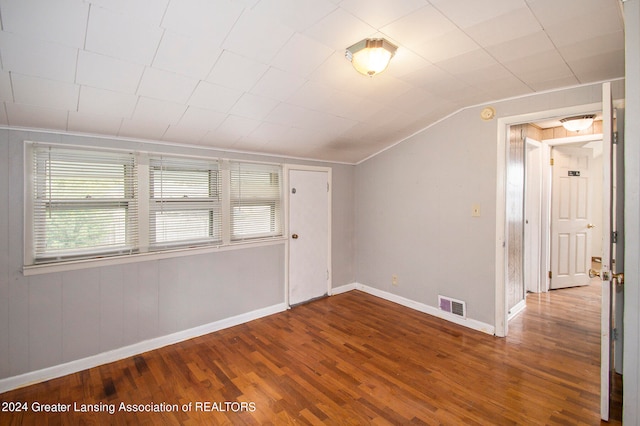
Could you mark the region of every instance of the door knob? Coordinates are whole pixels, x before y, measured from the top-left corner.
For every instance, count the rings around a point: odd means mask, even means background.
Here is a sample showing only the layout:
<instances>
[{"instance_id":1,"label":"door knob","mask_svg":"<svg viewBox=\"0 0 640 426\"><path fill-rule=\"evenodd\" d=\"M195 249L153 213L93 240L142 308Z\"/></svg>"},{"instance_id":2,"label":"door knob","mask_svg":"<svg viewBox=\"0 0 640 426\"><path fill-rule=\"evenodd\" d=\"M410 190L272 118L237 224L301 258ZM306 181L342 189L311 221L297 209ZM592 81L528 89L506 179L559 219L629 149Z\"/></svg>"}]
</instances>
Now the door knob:
<instances>
[{"instance_id":1,"label":"door knob","mask_svg":"<svg viewBox=\"0 0 640 426\"><path fill-rule=\"evenodd\" d=\"M624 283L624 274L622 273L612 273L612 279L616 280L617 284L619 285L623 285Z\"/></svg>"},{"instance_id":2,"label":"door knob","mask_svg":"<svg viewBox=\"0 0 640 426\"><path fill-rule=\"evenodd\" d=\"M600 277L600 271L592 269L589 269L589 277L591 278Z\"/></svg>"},{"instance_id":3,"label":"door knob","mask_svg":"<svg viewBox=\"0 0 640 426\"><path fill-rule=\"evenodd\" d=\"M298 239L299 235L298 237L298 234L294 234L296 233L292 234L292 239Z\"/></svg>"},{"instance_id":4,"label":"door knob","mask_svg":"<svg viewBox=\"0 0 640 426\"><path fill-rule=\"evenodd\" d=\"M587 223L587 228L590 229L594 228L597 226L594 224L589 223L588 225Z\"/></svg>"}]
</instances>

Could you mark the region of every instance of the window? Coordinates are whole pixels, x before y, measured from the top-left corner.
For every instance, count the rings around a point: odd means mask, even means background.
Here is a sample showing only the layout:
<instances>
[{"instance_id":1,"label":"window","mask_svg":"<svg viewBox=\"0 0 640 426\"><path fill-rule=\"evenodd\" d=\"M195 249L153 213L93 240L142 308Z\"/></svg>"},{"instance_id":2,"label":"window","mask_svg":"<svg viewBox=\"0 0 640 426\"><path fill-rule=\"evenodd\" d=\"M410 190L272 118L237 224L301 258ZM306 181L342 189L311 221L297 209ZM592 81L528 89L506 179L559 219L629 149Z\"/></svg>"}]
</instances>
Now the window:
<instances>
[{"instance_id":1,"label":"window","mask_svg":"<svg viewBox=\"0 0 640 426\"><path fill-rule=\"evenodd\" d=\"M33 240L32 244L34 260L39 263L70 258L81 258L89 255L133 252L137 246L136 162L132 154L124 153L80 150L46 147L35 147L33 158Z\"/></svg>"},{"instance_id":2,"label":"window","mask_svg":"<svg viewBox=\"0 0 640 426\"><path fill-rule=\"evenodd\" d=\"M281 167L273 165L231 162L230 167L231 197L231 240L235 241L247 239L282 235L281 202Z\"/></svg>"},{"instance_id":3,"label":"window","mask_svg":"<svg viewBox=\"0 0 640 426\"><path fill-rule=\"evenodd\" d=\"M25 178L27 184L25 246L25 266L160 251L205 246L225 246L240 242L274 239L282 236L282 169L281 165L215 159L77 148L65 146L27 143L31 163Z\"/></svg>"},{"instance_id":4,"label":"window","mask_svg":"<svg viewBox=\"0 0 640 426\"><path fill-rule=\"evenodd\" d=\"M218 162L179 158L151 157L149 167L150 203L149 207L150 239L150 247L154 249L166 247L177 244L205 244L220 243L222 239L221 183Z\"/></svg>"}]
</instances>

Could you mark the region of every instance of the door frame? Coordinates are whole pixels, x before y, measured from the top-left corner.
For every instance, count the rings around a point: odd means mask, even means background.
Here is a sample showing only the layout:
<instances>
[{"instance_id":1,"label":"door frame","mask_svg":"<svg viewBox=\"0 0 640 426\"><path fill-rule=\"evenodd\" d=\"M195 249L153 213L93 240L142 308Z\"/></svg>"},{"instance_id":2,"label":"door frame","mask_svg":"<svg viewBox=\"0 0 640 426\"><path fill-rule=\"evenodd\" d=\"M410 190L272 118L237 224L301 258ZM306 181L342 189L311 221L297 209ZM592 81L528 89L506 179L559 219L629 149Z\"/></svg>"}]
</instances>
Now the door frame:
<instances>
[{"instance_id":1,"label":"door frame","mask_svg":"<svg viewBox=\"0 0 640 426\"><path fill-rule=\"evenodd\" d=\"M588 135L545 140L549 147L552 155L554 148L565 146L571 146L577 144L584 144L592 142L600 142L601 147L603 143L603 138L602 134L590 134ZM599 234L602 228L601 220L595 220L596 213L595 209L602 211L602 199L598 199L598 204L591 200L591 209L590 222L596 225ZM554 171L551 165L547 164L545 166L548 174L552 176L548 196L549 207L553 205L552 199L555 189L553 183L553 175ZM552 237L553 227L550 225L554 218L550 217L549 226L547 230L549 245L543 249L548 250L548 256L550 259L551 251ZM602 195L602 181L595 180L590 178L592 191L599 188ZM597 178L602 170L602 164L599 170L592 168L593 175ZM552 279L547 278L546 287L546 291L551 290ZM553 271L553 263L549 260L547 267L547 271ZM590 259L594 251L592 241L589 257ZM593 162L596 157L592 149L591 159ZM596 231L591 231L591 238L593 241L593 235ZM587 268L590 269L590 263Z\"/></svg>"},{"instance_id":2,"label":"door frame","mask_svg":"<svg viewBox=\"0 0 640 426\"><path fill-rule=\"evenodd\" d=\"M332 167L291 164L283 164L284 178L284 189L285 193L284 200L284 210L285 214L284 227L284 234L286 237L285 243L284 282L285 303L288 308L291 308L290 301L290 282L289 278L290 268L290 228L289 223L290 213L290 171L327 172L328 190L327 194L328 200L328 227L327 244L328 248L327 259L327 268L328 272L327 287L327 295L331 295L332 283L332 259L331 257L332 249Z\"/></svg>"},{"instance_id":3,"label":"door frame","mask_svg":"<svg viewBox=\"0 0 640 426\"><path fill-rule=\"evenodd\" d=\"M530 137L526 137L524 142L525 152L525 172L524 207L525 218L524 249L525 259L523 267L524 275L524 286L525 292L530 291L537 293L542 292L541 279L543 272L545 251L542 246L543 240L544 219L544 173L545 169L544 160L544 156L545 144ZM537 248L536 262L527 262L527 252L532 242ZM535 170L530 170L530 157L532 151L537 151L538 163ZM537 193L532 201L531 194L530 187L533 179L537 182L539 188ZM536 213L538 219L537 226L531 226L527 218ZM535 269L534 273L537 277L537 282L534 286L528 279L533 271L532 268ZM530 199L533 203L528 202Z\"/></svg>"},{"instance_id":4,"label":"door frame","mask_svg":"<svg viewBox=\"0 0 640 426\"><path fill-rule=\"evenodd\" d=\"M602 102L594 103L506 117L499 118L497 122L497 141L496 214L495 265L495 335L499 337L506 337L508 333L508 310L506 293L507 277L506 271L508 254L507 250L506 193L507 150L510 126L515 125L560 118L574 115L596 113L602 111Z\"/></svg>"}]
</instances>

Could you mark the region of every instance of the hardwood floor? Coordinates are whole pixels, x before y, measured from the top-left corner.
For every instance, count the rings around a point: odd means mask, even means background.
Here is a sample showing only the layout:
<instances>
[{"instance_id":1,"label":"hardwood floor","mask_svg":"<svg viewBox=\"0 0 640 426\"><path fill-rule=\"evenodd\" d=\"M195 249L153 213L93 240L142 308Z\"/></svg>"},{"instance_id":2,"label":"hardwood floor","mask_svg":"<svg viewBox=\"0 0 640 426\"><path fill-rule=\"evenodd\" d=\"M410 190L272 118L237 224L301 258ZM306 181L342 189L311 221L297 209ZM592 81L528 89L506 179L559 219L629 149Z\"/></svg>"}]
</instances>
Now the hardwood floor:
<instances>
[{"instance_id":1,"label":"hardwood floor","mask_svg":"<svg viewBox=\"0 0 640 426\"><path fill-rule=\"evenodd\" d=\"M510 323L510 337L503 339L476 332L357 291L322 299L263 319L68 376L1 394L0 402L26 402L28 412L0 413L0 424L248 424L487 424L599 424L599 285L528 296L527 309ZM34 408L66 408L72 412L34 412ZM73 411L84 408L99 412ZM153 407L159 412L145 412Z\"/></svg>"}]
</instances>

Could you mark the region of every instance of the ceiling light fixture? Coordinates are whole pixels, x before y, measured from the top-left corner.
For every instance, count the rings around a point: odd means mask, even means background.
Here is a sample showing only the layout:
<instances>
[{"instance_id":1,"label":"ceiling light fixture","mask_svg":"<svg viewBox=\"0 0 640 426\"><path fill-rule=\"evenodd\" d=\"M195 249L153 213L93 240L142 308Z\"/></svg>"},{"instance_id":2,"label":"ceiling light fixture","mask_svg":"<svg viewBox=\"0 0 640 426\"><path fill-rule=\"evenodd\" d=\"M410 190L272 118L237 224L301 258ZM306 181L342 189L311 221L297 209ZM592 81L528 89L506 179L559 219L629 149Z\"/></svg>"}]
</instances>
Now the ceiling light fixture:
<instances>
[{"instance_id":1,"label":"ceiling light fixture","mask_svg":"<svg viewBox=\"0 0 640 426\"><path fill-rule=\"evenodd\" d=\"M579 115L581 116L576 116L564 118L560 120L562 125L565 129L570 131L577 132L584 130L588 128L592 125L596 115Z\"/></svg>"},{"instance_id":2,"label":"ceiling light fixture","mask_svg":"<svg viewBox=\"0 0 640 426\"><path fill-rule=\"evenodd\" d=\"M385 70L398 48L385 39L380 39L365 39L347 48L345 52L345 58L352 62L353 67L360 73L371 77Z\"/></svg>"}]
</instances>

